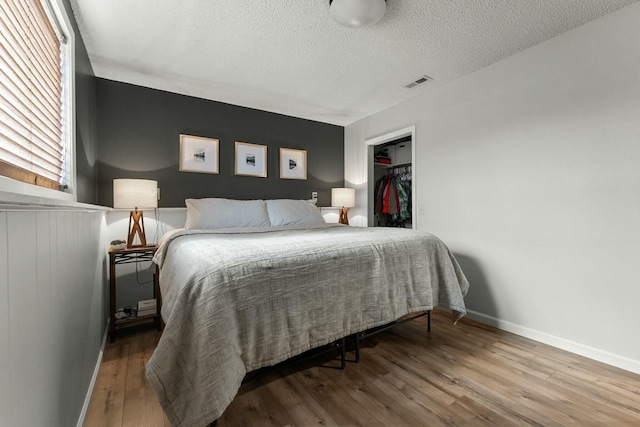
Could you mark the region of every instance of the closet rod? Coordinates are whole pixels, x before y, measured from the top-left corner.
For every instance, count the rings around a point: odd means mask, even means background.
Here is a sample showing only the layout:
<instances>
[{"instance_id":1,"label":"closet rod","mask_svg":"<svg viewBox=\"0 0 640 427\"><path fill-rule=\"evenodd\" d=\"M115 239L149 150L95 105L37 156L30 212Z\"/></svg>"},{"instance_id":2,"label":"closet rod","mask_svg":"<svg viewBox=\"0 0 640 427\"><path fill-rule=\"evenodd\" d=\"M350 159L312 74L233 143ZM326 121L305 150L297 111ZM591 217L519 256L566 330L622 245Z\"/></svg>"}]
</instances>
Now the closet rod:
<instances>
[{"instance_id":1,"label":"closet rod","mask_svg":"<svg viewBox=\"0 0 640 427\"><path fill-rule=\"evenodd\" d=\"M412 166L412 162L404 162L406 163L401 163L390 165L388 166L389 170L391 168L404 167L408 166Z\"/></svg>"}]
</instances>

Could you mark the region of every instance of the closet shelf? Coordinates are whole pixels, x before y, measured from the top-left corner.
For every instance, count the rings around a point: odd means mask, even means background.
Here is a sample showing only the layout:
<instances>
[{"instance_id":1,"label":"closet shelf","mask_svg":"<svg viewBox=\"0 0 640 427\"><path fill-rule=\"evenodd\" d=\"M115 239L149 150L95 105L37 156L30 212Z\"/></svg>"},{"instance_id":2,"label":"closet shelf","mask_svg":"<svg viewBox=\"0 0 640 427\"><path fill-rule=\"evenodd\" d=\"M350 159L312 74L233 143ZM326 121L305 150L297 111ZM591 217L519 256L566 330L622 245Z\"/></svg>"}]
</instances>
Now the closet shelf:
<instances>
[{"instance_id":1,"label":"closet shelf","mask_svg":"<svg viewBox=\"0 0 640 427\"><path fill-rule=\"evenodd\" d=\"M378 163L374 162L374 166L389 168L406 166L410 166L413 164L410 162L394 163L390 164Z\"/></svg>"}]
</instances>

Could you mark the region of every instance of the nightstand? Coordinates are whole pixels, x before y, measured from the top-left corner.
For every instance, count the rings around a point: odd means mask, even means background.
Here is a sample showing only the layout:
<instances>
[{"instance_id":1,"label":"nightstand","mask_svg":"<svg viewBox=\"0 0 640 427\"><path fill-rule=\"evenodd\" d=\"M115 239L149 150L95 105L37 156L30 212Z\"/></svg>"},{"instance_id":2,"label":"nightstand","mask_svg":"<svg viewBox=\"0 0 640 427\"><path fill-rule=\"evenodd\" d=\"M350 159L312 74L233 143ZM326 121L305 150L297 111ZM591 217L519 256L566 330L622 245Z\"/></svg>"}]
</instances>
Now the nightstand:
<instances>
[{"instance_id":1,"label":"nightstand","mask_svg":"<svg viewBox=\"0 0 640 427\"><path fill-rule=\"evenodd\" d=\"M109 337L112 344L115 340L116 330L142 323L152 321L156 323L158 332L162 330L162 323L160 311L162 306L159 284L159 274L157 264L153 276L153 294L156 301L156 314L132 318L116 319L115 315L116 311L116 265L151 261L157 249L157 245L153 245L114 250L109 250L109 257L110 271L109 275L110 283L110 316Z\"/></svg>"}]
</instances>

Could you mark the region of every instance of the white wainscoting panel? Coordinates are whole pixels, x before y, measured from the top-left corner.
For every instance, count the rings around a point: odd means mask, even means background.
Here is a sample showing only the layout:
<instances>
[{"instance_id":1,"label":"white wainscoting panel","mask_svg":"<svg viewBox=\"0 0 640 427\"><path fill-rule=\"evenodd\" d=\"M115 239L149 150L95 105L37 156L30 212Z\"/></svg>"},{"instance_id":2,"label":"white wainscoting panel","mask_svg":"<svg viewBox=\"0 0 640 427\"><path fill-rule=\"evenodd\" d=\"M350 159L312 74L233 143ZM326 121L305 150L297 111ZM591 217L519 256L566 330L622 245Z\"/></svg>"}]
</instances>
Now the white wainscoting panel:
<instances>
[{"instance_id":1,"label":"white wainscoting panel","mask_svg":"<svg viewBox=\"0 0 640 427\"><path fill-rule=\"evenodd\" d=\"M9 308L8 285L8 255L7 232L7 216L6 212L0 212L0 344L0 384L0 420L9 420L10 413L9 408L12 389L9 387L10 381L10 355L8 341L9 343Z\"/></svg>"},{"instance_id":2,"label":"white wainscoting panel","mask_svg":"<svg viewBox=\"0 0 640 427\"><path fill-rule=\"evenodd\" d=\"M0 210L0 424L10 426L71 426L77 424L100 352L106 316L105 302L106 274L105 212L97 210L52 209L28 210Z\"/></svg>"}]
</instances>

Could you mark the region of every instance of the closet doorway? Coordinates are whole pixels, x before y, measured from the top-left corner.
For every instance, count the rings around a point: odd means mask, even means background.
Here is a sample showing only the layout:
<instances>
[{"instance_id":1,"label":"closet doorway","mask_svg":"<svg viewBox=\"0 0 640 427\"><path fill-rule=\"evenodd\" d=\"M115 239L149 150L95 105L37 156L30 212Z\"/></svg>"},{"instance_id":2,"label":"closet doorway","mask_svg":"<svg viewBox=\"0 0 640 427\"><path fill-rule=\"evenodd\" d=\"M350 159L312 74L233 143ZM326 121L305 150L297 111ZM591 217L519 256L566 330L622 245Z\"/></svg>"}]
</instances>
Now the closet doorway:
<instances>
[{"instance_id":1,"label":"closet doorway","mask_svg":"<svg viewBox=\"0 0 640 427\"><path fill-rule=\"evenodd\" d=\"M415 126L412 126L366 140L367 150L366 166L367 170L367 185L368 227L374 227L382 226L389 227L417 228L416 207L415 159Z\"/></svg>"}]
</instances>

